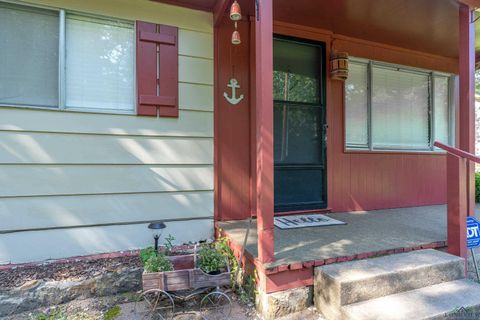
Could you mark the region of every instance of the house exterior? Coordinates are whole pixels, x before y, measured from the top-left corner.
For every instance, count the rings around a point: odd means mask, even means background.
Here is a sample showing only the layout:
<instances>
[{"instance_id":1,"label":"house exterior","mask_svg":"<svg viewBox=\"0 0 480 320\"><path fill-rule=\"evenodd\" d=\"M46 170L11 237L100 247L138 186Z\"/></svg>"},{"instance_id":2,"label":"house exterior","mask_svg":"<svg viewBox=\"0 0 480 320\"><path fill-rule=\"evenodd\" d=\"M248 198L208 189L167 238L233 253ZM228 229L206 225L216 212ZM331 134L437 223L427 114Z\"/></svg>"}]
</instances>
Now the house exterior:
<instances>
[{"instance_id":1,"label":"house exterior","mask_svg":"<svg viewBox=\"0 0 480 320\"><path fill-rule=\"evenodd\" d=\"M2 75L1 98L1 210L0 263L18 263L140 248L151 244L153 240L146 226L151 220L164 220L179 244L213 237L213 188L214 184L213 151L213 29L211 13L148 1L120 1L59 1L1 2ZM136 103L137 73L141 66L136 65L136 21L173 26L177 32L175 60L178 64L178 77L173 88L178 89L178 117L139 116ZM149 82L156 86L155 79Z\"/></svg>"},{"instance_id":2,"label":"house exterior","mask_svg":"<svg viewBox=\"0 0 480 320\"><path fill-rule=\"evenodd\" d=\"M313 264L284 269L264 267L275 261L274 216L299 213L361 211L448 204L448 242L450 252L465 257L466 215L474 210L473 162L479 161L474 154L474 86L475 50L474 9L480 6L478 1L423 0L353 1L239 1L244 17L234 23L228 16L231 0L183 1L111 0L87 1L31 0L27 1L0 1L0 39L7 44L0 54L0 93L0 218L0 262L6 264L142 248L152 241L146 227L149 221L164 220L179 244L213 237L218 222L256 218L259 250L249 263L259 271L261 290L274 291L310 283ZM344 81L334 79L332 58L348 53L348 78ZM234 30L240 34L241 44L231 44Z\"/></svg>"}]
</instances>

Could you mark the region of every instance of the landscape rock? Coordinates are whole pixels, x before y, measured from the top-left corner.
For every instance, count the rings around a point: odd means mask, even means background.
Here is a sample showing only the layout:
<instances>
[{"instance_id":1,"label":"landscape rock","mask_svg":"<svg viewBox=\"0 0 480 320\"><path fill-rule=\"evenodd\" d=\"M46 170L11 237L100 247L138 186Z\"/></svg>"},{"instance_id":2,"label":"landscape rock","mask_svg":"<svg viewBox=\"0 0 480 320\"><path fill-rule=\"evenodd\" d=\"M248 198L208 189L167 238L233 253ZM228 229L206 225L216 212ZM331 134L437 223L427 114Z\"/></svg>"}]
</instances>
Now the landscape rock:
<instances>
[{"instance_id":1,"label":"landscape rock","mask_svg":"<svg viewBox=\"0 0 480 320\"><path fill-rule=\"evenodd\" d=\"M267 293L259 291L256 297L256 303L257 311L267 320L271 320L294 313L305 310L312 305L312 287L309 286L271 293Z\"/></svg>"},{"instance_id":2,"label":"landscape rock","mask_svg":"<svg viewBox=\"0 0 480 320\"><path fill-rule=\"evenodd\" d=\"M41 307L62 304L77 299L83 299L95 297L114 295L120 293L137 291L141 289L141 280L142 268L136 268L130 269L126 268L114 272L106 273L89 279L75 280L50 281L34 280L26 282L21 287L0 290L0 317L31 310Z\"/></svg>"}]
</instances>

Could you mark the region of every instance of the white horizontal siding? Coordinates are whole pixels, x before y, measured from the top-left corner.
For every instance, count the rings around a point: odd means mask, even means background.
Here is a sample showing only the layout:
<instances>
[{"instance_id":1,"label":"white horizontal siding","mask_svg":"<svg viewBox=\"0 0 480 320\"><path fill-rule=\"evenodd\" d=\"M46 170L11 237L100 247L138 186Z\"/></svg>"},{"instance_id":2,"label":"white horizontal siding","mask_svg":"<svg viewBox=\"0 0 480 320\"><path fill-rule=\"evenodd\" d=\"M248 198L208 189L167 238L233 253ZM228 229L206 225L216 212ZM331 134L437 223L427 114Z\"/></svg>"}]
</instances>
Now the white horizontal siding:
<instances>
[{"instance_id":1,"label":"white horizontal siding","mask_svg":"<svg viewBox=\"0 0 480 320\"><path fill-rule=\"evenodd\" d=\"M213 51L214 44L213 43L213 34L182 29L179 29L179 54L188 56L203 57L201 58L213 59L214 56Z\"/></svg>"},{"instance_id":2,"label":"white horizontal siding","mask_svg":"<svg viewBox=\"0 0 480 320\"><path fill-rule=\"evenodd\" d=\"M164 118L142 117L123 115L117 115L73 112L65 111L50 111L30 109L14 108L1 108L0 121L0 130L19 131L32 131L68 133L103 134L126 135L163 136L168 136L181 137L185 136L200 137L213 137L213 112L179 111L179 118Z\"/></svg>"},{"instance_id":3,"label":"white horizontal siding","mask_svg":"<svg viewBox=\"0 0 480 320\"><path fill-rule=\"evenodd\" d=\"M0 137L0 164L11 163L15 164L24 163L53 164L57 163L66 164L197 164L213 164L213 146L211 138L130 136L49 133L1 132Z\"/></svg>"},{"instance_id":4,"label":"white horizontal siding","mask_svg":"<svg viewBox=\"0 0 480 320\"><path fill-rule=\"evenodd\" d=\"M28 0L27 2L99 15L179 26L179 118L142 117L131 114L106 114L68 110L9 107L0 107L0 263L13 263L140 248L150 244L152 240L144 222L154 220L168 220L166 233L173 233L179 243L209 238L213 235L213 38L212 14L144 0Z\"/></svg>"},{"instance_id":5,"label":"white horizontal siding","mask_svg":"<svg viewBox=\"0 0 480 320\"><path fill-rule=\"evenodd\" d=\"M206 190L213 190L213 166L164 167L166 166L99 165L7 165L0 170L0 197L50 196L61 195L98 194L127 193L165 192ZM56 201L53 197L50 201Z\"/></svg>"},{"instance_id":6,"label":"white horizontal siding","mask_svg":"<svg viewBox=\"0 0 480 320\"><path fill-rule=\"evenodd\" d=\"M133 21L138 20L175 26L183 29L213 34L213 17L211 13L184 8L160 3L155 1L147 0L50 0L22 0L25 2L44 5L56 8L62 8L82 12L111 17L115 17Z\"/></svg>"},{"instance_id":7,"label":"white horizontal siding","mask_svg":"<svg viewBox=\"0 0 480 320\"><path fill-rule=\"evenodd\" d=\"M207 59L201 59L192 57L184 56L179 56L179 82L196 83L213 85L213 60Z\"/></svg>"},{"instance_id":8,"label":"white horizontal siding","mask_svg":"<svg viewBox=\"0 0 480 320\"><path fill-rule=\"evenodd\" d=\"M115 223L122 223L146 221L183 219L213 217L213 191L196 191L194 192L131 194L93 195L81 196L56 196L54 200L50 197L32 197L22 198L20 202L15 198L5 198L0 200L0 231L34 229L40 226L44 228L69 227L84 225L93 225Z\"/></svg>"},{"instance_id":9,"label":"white horizontal siding","mask_svg":"<svg viewBox=\"0 0 480 320\"><path fill-rule=\"evenodd\" d=\"M25 262L59 258L117 251L133 250L154 244L152 234L147 228L147 224L133 224L127 225L50 230L5 234L0 235L0 264ZM166 235L171 234L175 236L174 244L179 244L211 238L213 233L213 222L210 218L203 220L168 222L160 240L162 244Z\"/></svg>"},{"instance_id":10,"label":"white horizontal siding","mask_svg":"<svg viewBox=\"0 0 480 320\"><path fill-rule=\"evenodd\" d=\"M213 90L214 90L212 85L195 84L187 83L179 83L179 100L180 110L188 110L209 111L213 111ZM182 92L188 92L188 94L182 94Z\"/></svg>"}]
</instances>

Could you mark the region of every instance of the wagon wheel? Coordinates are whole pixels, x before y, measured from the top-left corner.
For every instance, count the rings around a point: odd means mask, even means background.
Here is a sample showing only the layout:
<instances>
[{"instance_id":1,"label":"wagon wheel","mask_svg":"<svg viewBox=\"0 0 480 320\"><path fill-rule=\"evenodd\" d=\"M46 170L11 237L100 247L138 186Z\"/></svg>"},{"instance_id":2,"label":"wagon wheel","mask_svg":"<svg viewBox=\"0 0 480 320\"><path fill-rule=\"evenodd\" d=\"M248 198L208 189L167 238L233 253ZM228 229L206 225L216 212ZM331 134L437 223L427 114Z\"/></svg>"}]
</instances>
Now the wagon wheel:
<instances>
[{"instance_id":1,"label":"wagon wheel","mask_svg":"<svg viewBox=\"0 0 480 320\"><path fill-rule=\"evenodd\" d=\"M218 320L229 319L232 309L232 303L230 298L224 293L220 291L216 290L216 291L211 292L203 297L200 303L200 310L203 318L207 320Z\"/></svg>"},{"instance_id":2,"label":"wagon wheel","mask_svg":"<svg viewBox=\"0 0 480 320\"><path fill-rule=\"evenodd\" d=\"M135 304L134 308L135 320L163 320L172 319L174 315L174 311L175 307L174 301L170 294L162 290L158 289L150 289L140 294Z\"/></svg>"}]
</instances>

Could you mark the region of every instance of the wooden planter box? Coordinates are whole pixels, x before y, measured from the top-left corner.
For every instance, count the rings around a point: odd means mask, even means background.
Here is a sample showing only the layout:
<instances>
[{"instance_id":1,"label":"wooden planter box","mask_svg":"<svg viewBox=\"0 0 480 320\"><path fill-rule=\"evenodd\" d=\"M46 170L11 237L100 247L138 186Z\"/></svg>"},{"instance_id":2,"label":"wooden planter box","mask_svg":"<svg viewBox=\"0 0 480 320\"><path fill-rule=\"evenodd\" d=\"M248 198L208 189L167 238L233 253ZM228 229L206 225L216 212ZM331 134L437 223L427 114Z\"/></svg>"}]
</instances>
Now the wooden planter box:
<instances>
[{"instance_id":1,"label":"wooden planter box","mask_svg":"<svg viewBox=\"0 0 480 320\"><path fill-rule=\"evenodd\" d=\"M204 272L200 269L195 267L196 263L195 254L188 254L190 255L172 256L167 257L172 263L174 267L173 271L149 273L143 273L142 278L143 290L144 292L151 289L159 289L165 291L175 291L190 290L209 287L226 286L230 285L230 270L227 263L227 272L221 273L217 275L211 275Z\"/></svg>"}]
</instances>

